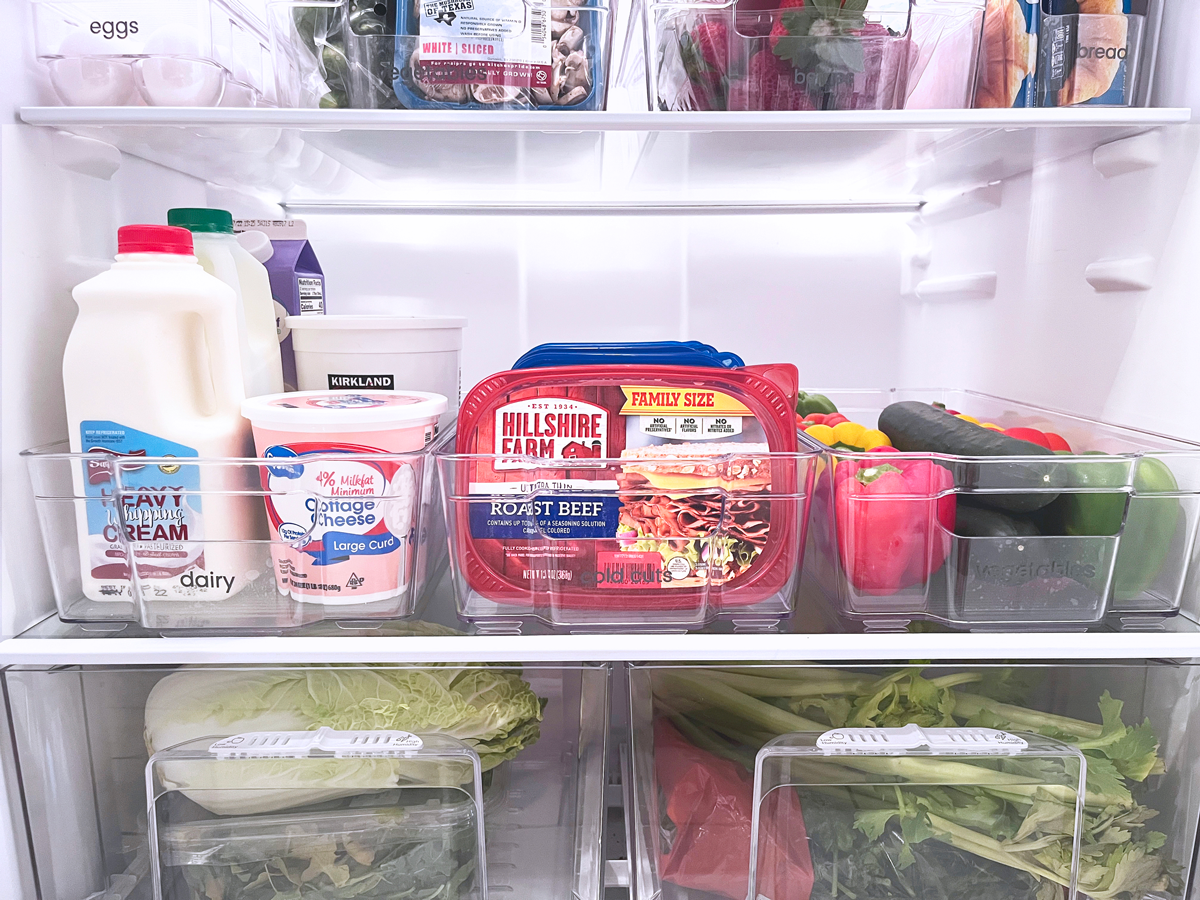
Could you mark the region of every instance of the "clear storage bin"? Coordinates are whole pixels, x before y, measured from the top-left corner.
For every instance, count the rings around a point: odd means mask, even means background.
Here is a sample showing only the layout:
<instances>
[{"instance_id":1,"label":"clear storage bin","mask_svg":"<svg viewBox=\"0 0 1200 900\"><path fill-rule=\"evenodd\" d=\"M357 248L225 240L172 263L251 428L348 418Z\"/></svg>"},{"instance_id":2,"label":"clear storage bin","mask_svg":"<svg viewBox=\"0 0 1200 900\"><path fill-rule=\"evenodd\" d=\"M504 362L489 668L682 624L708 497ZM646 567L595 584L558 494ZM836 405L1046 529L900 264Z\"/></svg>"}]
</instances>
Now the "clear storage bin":
<instances>
[{"instance_id":1,"label":"clear storage bin","mask_svg":"<svg viewBox=\"0 0 1200 900\"><path fill-rule=\"evenodd\" d=\"M830 450L815 487L806 576L845 619L879 629L901 628L913 620L929 620L963 628L1004 629L1083 628L1101 623L1109 614L1133 624L1178 613L1195 550L1196 527L1200 519L1200 445L976 393L946 390L826 391L845 417L873 429L883 408L904 399L937 404L1005 429L1023 427L1061 435L1075 453L1071 455L969 458L926 453L889 454L889 461L906 471L907 490L882 497L856 474L881 461L878 455ZM963 517L972 510L1004 514L992 532L968 527Z\"/></svg>"},{"instance_id":2,"label":"clear storage bin","mask_svg":"<svg viewBox=\"0 0 1200 900\"><path fill-rule=\"evenodd\" d=\"M1055 15L1041 14L1038 53L1037 88L1038 106L1051 107L1080 105L1125 107L1135 103L1145 19L1142 15L1103 15L1087 14Z\"/></svg>"},{"instance_id":3,"label":"clear storage bin","mask_svg":"<svg viewBox=\"0 0 1200 900\"><path fill-rule=\"evenodd\" d=\"M362 0L279 0L270 7L276 54L290 86L289 105L330 108L479 109L559 109L596 110L604 108L611 46L611 12L601 0L582 0L578 3L525 0L493 0L470 7L450 2L415 4L391 0L385 4ZM422 62L422 46L465 44L461 39L480 36L488 47L470 58L452 59L446 52ZM466 14L480 15L495 12L492 25L454 25L455 19Z\"/></svg>"},{"instance_id":4,"label":"clear storage bin","mask_svg":"<svg viewBox=\"0 0 1200 900\"><path fill-rule=\"evenodd\" d=\"M413 615L426 588L434 585L444 570L446 545L431 451L401 454L335 454L306 458L304 466L320 466L324 460L361 471L372 485L370 499L354 498L363 510L349 514L335 484L324 491L299 484L294 468L265 460L196 460L99 457L95 454L72 454L64 444L25 452L59 614L64 621L87 622L114 621L137 622L153 630L275 631L323 620L397 619ZM325 564L346 553L348 541L372 542L388 560L385 590L361 597L370 584L353 572L328 585L320 574ZM289 521L268 519L267 499L277 511L292 514ZM353 514L357 523L340 532L338 522Z\"/></svg>"},{"instance_id":5,"label":"clear storage bin","mask_svg":"<svg viewBox=\"0 0 1200 900\"><path fill-rule=\"evenodd\" d=\"M46 66L52 86L63 104L75 106L115 106L134 105L199 107L276 105L277 97L269 38L265 26L234 0L32 0L37 58Z\"/></svg>"},{"instance_id":6,"label":"clear storage bin","mask_svg":"<svg viewBox=\"0 0 1200 900\"><path fill-rule=\"evenodd\" d=\"M57 667L8 669L2 675L41 897L77 899L122 883L133 897L152 898L157 877L163 900L209 900L215 891L228 900L271 888L286 896L320 896L401 897L505 897L601 898L609 670L602 666L342 665L297 667ZM229 746L236 734L287 731L287 743L317 742L302 752L277 743L246 752ZM346 732L365 726L372 732L351 743Z\"/></svg>"},{"instance_id":7,"label":"clear storage bin","mask_svg":"<svg viewBox=\"0 0 1200 900\"><path fill-rule=\"evenodd\" d=\"M921 668L778 666L630 666L632 778L626 801L633 818L632 877L638 900L742 900L746 897L798 900L994 897L1021 900L1062 896L1183 898L1190 895L1197 819L1197 724L1187 697L1197 664L1105 663Z\"/></svg>"},{"instance_id":8,"label":"clear storage bin","mask_svg":"<svg viewBox=\"0 0 1200 900\"><path fill-rule=\"evenodd\" d=\"M487 897L483 791L479 756L463 741L441 734L418 735L397 731L345 731L323 728L315 732L260 732L189 741L154 754L147 765L148 829L151 884L155 900L210 900L215 893L224 900L250 900L270 888L388 900L397 896L441 893L449 900L480 900ZM349 799L312 804L312 783L328 782ZM382 793L378 790L380 769L392 770L402 787ZM259 814L219 815L229 808L263 808Z\"/></svg>"},{"instance_id":9,"label":"clear storage bin","mask_svg":"<svg viewBox=\"0 0 1200 900\"><path fill-rule=\"evenodd\" d=\"M781 4L773 0L727 0L723 2L648 0L645 9L651 109L669 110L838 110L970 107L974 96L975 77L985 0L870 0L862 11L846 11L838 4Z\"/></svg>"},{"instance_id":10,"label":"clear storage bin","mask_svg":"<svg viewBox=\"0 0 1200 900\"><path fill-rule=\"evenodd\" d=\"M460 618L486 631L515 631L531 620L568 630L687 630L723 618L748 629L772 627L793 614L817 453L751 453L646 462L634 455L619 459L562 459L474 454L437 455L451 550L451 567ZM649 483L639 473L656 465L678 473L671 489ZM738 488L739 478L749 472L754 483Z\"/></svg>"}]
</instances>

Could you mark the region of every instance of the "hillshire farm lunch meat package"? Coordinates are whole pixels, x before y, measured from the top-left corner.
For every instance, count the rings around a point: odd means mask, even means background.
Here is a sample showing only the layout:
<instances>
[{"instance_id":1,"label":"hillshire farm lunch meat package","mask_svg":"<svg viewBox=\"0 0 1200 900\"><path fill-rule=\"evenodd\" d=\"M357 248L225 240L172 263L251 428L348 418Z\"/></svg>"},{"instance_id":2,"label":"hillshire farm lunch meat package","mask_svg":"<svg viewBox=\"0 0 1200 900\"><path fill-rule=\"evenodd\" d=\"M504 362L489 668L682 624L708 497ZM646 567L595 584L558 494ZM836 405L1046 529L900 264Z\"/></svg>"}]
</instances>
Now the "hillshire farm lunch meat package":
<instances>
[{"instance_id":1,"label":"hillshire farm lunch meat package","mask_svg":"<svg viewBox=\"0 0 1200 900\"><path fill-rule=\"evenodd\" d=\"M463 401L458 428L455 498L468 509L456 517L455 539L470 588L491 601L536 604L553 594L555 604L580 608L678 608L717 592L725 603L752 604L779 586L797 564L798 494L805 493L804 473L799 470L794 412L798 375L795 365L773 365L729 369L642 365L593 365L513 370L495 375L476 386Z\"/></svg>"}]
</instances>

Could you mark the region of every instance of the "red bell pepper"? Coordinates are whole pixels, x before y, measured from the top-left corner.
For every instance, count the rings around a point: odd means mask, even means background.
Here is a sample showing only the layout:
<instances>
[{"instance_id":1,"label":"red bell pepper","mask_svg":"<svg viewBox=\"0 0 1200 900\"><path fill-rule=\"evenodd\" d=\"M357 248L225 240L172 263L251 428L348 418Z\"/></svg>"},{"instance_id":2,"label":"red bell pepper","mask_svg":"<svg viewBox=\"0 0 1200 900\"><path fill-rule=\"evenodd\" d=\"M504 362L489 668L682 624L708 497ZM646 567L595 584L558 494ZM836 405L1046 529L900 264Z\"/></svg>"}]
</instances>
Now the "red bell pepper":
<instances>
[{"instance_id":1,"label":"red bell pepper","mask_svg":"<svg viewBox=\"0 0 1200 900\"><path fill-rule=\"evenodd\" d=\"M668 720L655 721L655 771L666 805L666 814L675 827L674 840L661 862L662 879L680 887L740 900L748 896L754 785L749 775L737 765L690 744ZM760 818L757 894L779 900L809 900L815 878L798 794L790 788L771 792L763 801Z\"/></svg>"},{"instance_id":2,"label":"red bell pepper","mask_svg":"<svg viewBox=\"0 0 1200 900\"><path fill-rule=\"evenodd\" d=\"M892 448L880 448L871 453L875 460L838 459L834 476L835 514L839 552L844 570L855 590L871 595L892 595L907 587L923 583L943 565L948 554L956 515L956 502L952 472L930 460L898 458Z\"/></svg>"}]
</instances>

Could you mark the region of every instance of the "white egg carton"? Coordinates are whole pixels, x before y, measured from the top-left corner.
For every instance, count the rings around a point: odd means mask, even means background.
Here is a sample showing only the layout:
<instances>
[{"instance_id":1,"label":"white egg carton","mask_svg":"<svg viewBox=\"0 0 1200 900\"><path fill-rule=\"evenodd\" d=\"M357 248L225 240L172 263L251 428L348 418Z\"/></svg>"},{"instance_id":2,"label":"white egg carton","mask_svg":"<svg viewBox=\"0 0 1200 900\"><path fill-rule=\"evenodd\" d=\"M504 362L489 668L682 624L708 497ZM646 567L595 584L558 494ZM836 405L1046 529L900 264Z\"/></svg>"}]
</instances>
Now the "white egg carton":
<instances>
[{"instance_id":1,"label":"white egg carton","mask_svg":"<svg viewBox=\"0 0 1200 900\"><path fill-rule=\"evenodd\" d=\"M33 3L36 55L48 70L50 82L62 104L74 106L117 106L138 105L193 107L277 105L277 96L269 37L262 21L233 0L29 0Z\"/></svg>"}]
</instances>

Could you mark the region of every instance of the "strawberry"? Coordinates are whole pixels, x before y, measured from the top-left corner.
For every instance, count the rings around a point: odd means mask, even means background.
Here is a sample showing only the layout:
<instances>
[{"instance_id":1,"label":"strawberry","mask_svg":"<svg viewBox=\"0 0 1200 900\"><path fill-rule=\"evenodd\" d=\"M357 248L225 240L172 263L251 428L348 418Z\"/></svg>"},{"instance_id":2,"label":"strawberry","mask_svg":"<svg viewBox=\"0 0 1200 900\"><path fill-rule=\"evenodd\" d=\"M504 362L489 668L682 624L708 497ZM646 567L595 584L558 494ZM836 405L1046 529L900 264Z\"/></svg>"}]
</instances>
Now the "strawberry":
<instances>
[{"instance_id":1,"label":"strawberry","mask_svg":"<svg viewBox=\"0 0 1200 900\"><path fill-rule=\"evenodd\" d=\"M784 24L782 15L779 15L774 18L774 23L770 33L770 44L773 51L776 47L780 38L788 36L789 32ZM779 7L780 10L799 8L803 8L805 4L803 0L782 0Z\"/></svg>"},{"instance_id":2,"label":"strawberry","mask_svg":"<svg viewBox=\"0 0 1200 900\"><path fill-rule=\"evenodd\" d=\"M731 85L729 109L758 111L769 110L806 110L815 108L810 98L795 82L795 70L788 62L779 58L768 47L763 47L750 58L745 79Z\"/></svg>"},{"instance_id":3,"label":"strawberry","mask_svg":"<svg viewBox=\"0 0 1200 900\"><path fill-rule=\"evenodd\" d=\"M728 29L725 22L709 18L701 20L692 30L692 38L705 63L712 68L723 78L728 72Z\"/></svg>"}]
</instances>

